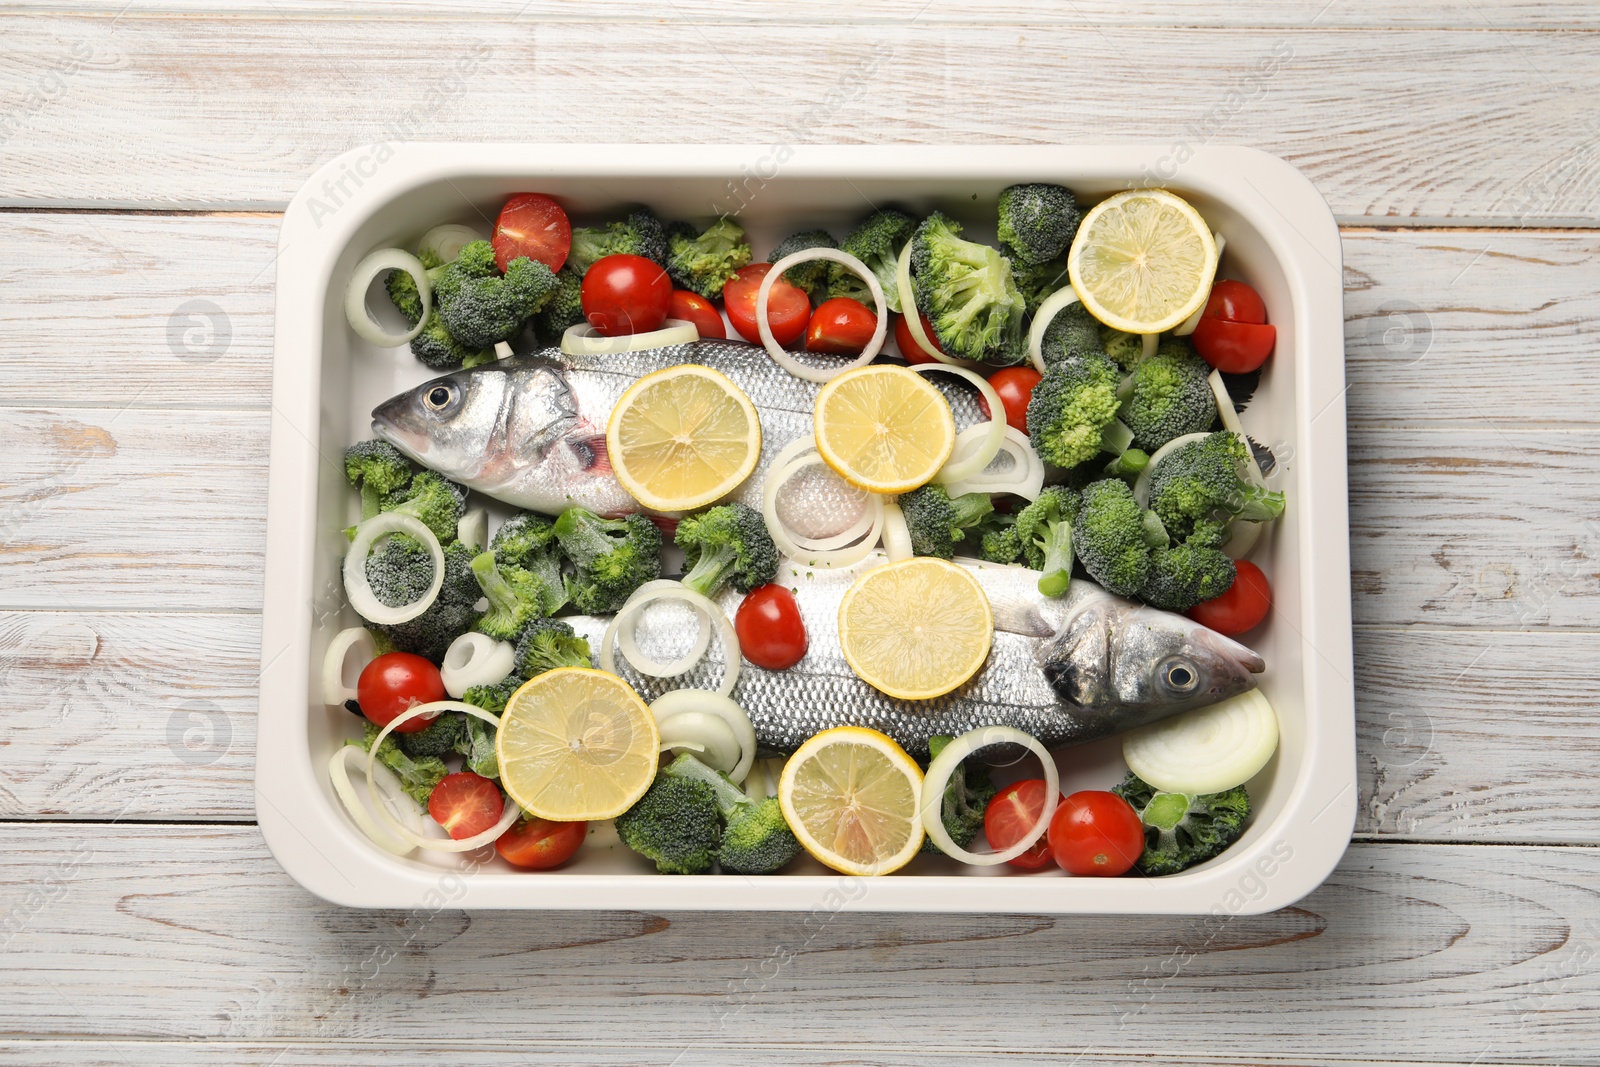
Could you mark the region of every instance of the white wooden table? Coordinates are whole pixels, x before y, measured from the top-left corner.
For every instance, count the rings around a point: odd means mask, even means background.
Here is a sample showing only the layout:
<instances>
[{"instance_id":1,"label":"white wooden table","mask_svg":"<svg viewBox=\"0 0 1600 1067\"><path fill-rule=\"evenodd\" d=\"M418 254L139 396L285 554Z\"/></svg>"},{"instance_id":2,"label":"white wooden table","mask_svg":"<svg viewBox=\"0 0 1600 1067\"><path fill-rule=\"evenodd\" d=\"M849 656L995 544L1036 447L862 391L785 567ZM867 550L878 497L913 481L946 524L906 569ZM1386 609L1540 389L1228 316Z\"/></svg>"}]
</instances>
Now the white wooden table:
<instances>
[{"instance_id":1,"label":"white wooden table","mask_svg":"<svg viewBox=\"0 0 1600 1067\"><path fill-rule=\"evenodd\" d=\"M1261 6L1186 0L813 1L808 3L342 0L25 0L0 10L0 921L0 1064L1076 1063L1600 1062L1600 626L1600 10L1581 0L1290 0ZM1354 845L1328 884L1294 908L1220 927L1184 920L838 915L784 967L766 961L800 929L787 915L361 913L324 905L290 882L255 830L252 798L274 252L279 209L316 164L356 144L383 139L573 141L1238 142L1280 153L1315 180L1344 226L1361 802ZM222 309L214 339L183 334L193 299ZM488 56L465 85L448 74L472 48Z\"/></svg>"}]
</instances>

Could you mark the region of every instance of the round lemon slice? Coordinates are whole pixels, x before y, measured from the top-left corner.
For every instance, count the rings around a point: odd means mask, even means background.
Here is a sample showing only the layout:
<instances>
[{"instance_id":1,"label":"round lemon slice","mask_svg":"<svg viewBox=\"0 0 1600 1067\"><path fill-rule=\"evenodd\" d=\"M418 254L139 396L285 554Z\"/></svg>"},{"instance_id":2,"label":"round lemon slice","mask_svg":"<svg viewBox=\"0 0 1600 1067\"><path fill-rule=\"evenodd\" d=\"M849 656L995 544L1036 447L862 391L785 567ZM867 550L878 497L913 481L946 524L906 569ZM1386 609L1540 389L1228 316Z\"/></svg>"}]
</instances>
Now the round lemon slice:
<instances>
[{"instance_id":1,"label":"round lemon slice","mask_svg":"<svg viewBox=\"0 0 1600 1067\"><path fill-rule=\"evenodd\" d=\"M894 365L873 365L839 375L821 388L814 407L814 429L817 450L828 466L857 488L884 494L906 492L930 481L947 461L955 444L954 417L944 396L921 375Z\"/></svg>"},{"instance_id":2,"label":"round lemon slice","mask_svg":"<svg viewBox=\"0 0 1600 1067\"><path fill-rule=\"evenodd\" d=\"M916 557L872 568L863 573L846 591L839 607L838 626L843 654L858 676L891 697L910 700L929 699L952 691L972 677L983 665L994 637L991 604L977 580L965 569L937 557Z\"/></svg>"},{"instance_id":3,"label":"round lemon slice","mask_svg":"<svg viewBox=\"0 0 1600 1067\"><path fill-rule=\"evenodd\" d=\"M912 860L922 845L924 830L919 817L923 772L898 744L879 731L847 725L825 731L807 740L785 764L778 785L779 804L791 830L806 850L823 864L848 875L867 876L891 873Z\"/></svg>"},{"instance_id":4,"label":"round lemon slice","mask_svg":"<svg viewBox=\"0 0 1600 1067\"><path fill-rule=\"evenodd\" d=\"M659 736L654 715L627 683L611 674L586 668L561 668L542 673L518 689L507 702L495 742L503 789L527 812L543 818L564 822L614 818L630 808L649 789L658 765Z\"/></svg>"},{"instance_id":5,"label":"round lemon slice","mask_svg":"<svg viewBox=\"0 0 1600 1067\"><path fill-rule=\"evenodd\" d=\"M1096 205L1084 217L1067 257L1070 283L1086 308L1100 321L1117 330L1139 334L1160 333L1176 327L1201 308L1210 291L1218 262L1218 251L1211 230L1199 213L1181 197L1161 188L1119 192Z\"/></svg>"},{"instance_id":6,"label":"round lemon slice","mask_svg":"<svg viewBox=\"0 0 1600 1067\"><path fill-rule=\"evenodd\" d=\"M626 390L609 417L606 438L611 463L620 483L645 507L660 511L685 511L712 503L735 489L754 471L762 449L759 418L749 398L726 376L708 367L688 364L659 370L640 379Z\"/></svg>"}]
</instances>

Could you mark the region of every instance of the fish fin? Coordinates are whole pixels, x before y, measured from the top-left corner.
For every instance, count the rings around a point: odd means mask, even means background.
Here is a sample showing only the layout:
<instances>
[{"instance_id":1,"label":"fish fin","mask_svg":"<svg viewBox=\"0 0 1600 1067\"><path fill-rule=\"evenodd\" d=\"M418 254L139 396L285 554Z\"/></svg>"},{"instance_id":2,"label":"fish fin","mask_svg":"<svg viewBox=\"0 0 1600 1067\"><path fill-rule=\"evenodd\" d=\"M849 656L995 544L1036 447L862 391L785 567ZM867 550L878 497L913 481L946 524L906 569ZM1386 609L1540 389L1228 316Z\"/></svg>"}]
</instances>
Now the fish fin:
<instances>
[{"instance_id":1,"label":"fish fin","mask_svg":"<svg viewBox=\"0 0 1600 1067\"><path fill-rule=\"evenodd\" d=\"M584 468L589 472L598 475L608 475L613 473L613 467L610 459L606 436L602 434L596 434L581 439L581 443L589 456Z\"/></svg>"},{"instance_id":2,"label":"fish fin","mask_svg":"<svg viewBox=\"0 0 1600 1067\"><path fill-rule=\"evenodd\" d=\"M992 601L991 606L995 629L1020 635L1037 638L1048 638L1055 635L1056 630L1033 604L1010 602L1002 598Z\"/></svg>"}]
</instances>

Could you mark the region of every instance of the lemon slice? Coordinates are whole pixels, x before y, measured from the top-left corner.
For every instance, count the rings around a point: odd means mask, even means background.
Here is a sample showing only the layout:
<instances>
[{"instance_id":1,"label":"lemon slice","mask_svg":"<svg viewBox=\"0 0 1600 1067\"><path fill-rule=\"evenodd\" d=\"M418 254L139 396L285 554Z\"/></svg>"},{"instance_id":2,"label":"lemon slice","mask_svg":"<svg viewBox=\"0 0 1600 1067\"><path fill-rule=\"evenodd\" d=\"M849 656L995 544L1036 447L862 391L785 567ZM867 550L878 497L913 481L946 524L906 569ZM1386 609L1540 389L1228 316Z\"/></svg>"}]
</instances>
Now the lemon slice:
<instances>
[{"instance_id":1,"label":"lemon slice","mask_svg":"<svg viewBox=\"0 0 1600 1067\"><path fill-rule=\"evenodd\" d=\"M787 823L802 845L815 859L844 874L863 876L887 874L905 865L920 849L925 833L919 817L923 772L896 742L878 731L846 725L819 733L804 743L784 765L778 788L779 802Z\"/></svg>"},{"instance_id":2,"label":"lemon slice","mask_svg":"<svg viewBox=\"0 0 1600 1067\"><path fill-rule=\"evenodd\" d=\"M948 693L963 684L981 668L989 652L993 636L993 617L988 598L975 578L963 568L936 557L916 557L867 569L846 591L839 607L838 626L843 655L860 678L892 697L911 700L928 699Z\"/></svg>"},{"instance_id":3,"label":"lemon slice","mask_svg":"<svg viewBox=\"0 0 1600 1067\"><path fill-rule=\"evenodd\" d=\"M761 452L761 431L758 416L748 397L722 373L703 366L690 364L667 368L645 376L628 388L610 414L606 437L611 464L621 484L645 507L661 511L685 511L714 502L740 485L754 470Z\"/></svg>"},{"instance_id":4,"label":"lemon slice","mask_svg":"<svg viewBox=\"0 0 1600 1067\"><path fill-rule=\"evenodd\" d=\"M627 683L609 673L583 668L561 668L542 673L519 688L506 703L495 742L503 789L525 810L539 817L562 822L615 818L629 808L649 789L658 765L659 736L654 715Z\"/></svg>"},{"instance_id":5,"label":"lemon slice","mask_svg":"<svg viewBox=\"0 0 1600 1067\"><path fill-rule=\"evenodd\" d=\"M881 494L906 492L929 482L946 462L955 446L954 418L945 397L923 377L901 366L875 365L838 375L819 391L814 410L814 429L817 450L827 465L856 487Z\"/></svg>"},{"instance_id":6,"label":"lemon slice","mask_svg":"<svg viewBox=\"0 0 1600 1067\"><path fill-rule=\"evenodd\" d=\"M1068 255L1069 281L1084 305L1097 319L1116 330L1139 334L1159 333L1174 328L1199 309L1207 299L1217 267L1218 253L1212 232L1198 212L1182 198L1162 188L1121 192L1095 205L1083 219Z\"/></svg>"}]
</instances>

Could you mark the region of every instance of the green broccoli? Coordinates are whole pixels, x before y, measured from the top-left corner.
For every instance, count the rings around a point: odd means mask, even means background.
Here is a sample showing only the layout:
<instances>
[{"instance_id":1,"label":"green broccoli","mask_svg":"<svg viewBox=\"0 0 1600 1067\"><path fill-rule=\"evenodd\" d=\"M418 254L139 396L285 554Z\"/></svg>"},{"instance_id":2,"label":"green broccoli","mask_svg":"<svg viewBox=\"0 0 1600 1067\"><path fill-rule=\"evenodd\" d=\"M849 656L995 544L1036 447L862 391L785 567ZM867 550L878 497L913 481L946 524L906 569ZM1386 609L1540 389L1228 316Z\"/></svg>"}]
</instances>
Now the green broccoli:
<instances>
[{"instance_id":1,"label":"green broccoli","mask_svg":"<svg viewBox=\"0 0 1600 1067\"><path fill-rule=\"evenodd\" d=\"M462 697L463 702L470 704L496 715L500 714L513 693L527 681L517 674L512 674L497 683L469 688Z\"/></svg>"},{"instance_id":2,"label":"green broccoli","mask_svg":"<svg viewBox=\"0 0 1600 1067\"><path fill-rule=\"evenodd\" d=\"M488 546L500 563L534 570L550 553L559 553L554 530L554 519L537 513L524 511L516 514L499 525Z\"/></svg>"},{"instance_id":3,"label":"green broccoli","mask_svg":"<svg viewBox=\"0 0 1600 1067\"><path fill-rule=\"evenodd\" d=\"M548 343L557 343L567 329L585 321L581 298L582 275L572 268L570 262L556 274L558 287L534 318L540 337Z\"/></svg>"},{"instance_id":4,"label":"green broccoli","mask_svg":"<svg viewBox=\"0 0 1600 1067\"><path fill-rule=\"evenodd\" d=\"M1060 186L1040 183L1014 185L1002 191L998 199L998 240L1013 249L1019 261L1030 264L1042 264L1062 256L1068 249L1076 233L1083 214L1072 192Z\"/></svg>"},{"instance_id":5,"label":"green broccoli","mask_svg":"<svg viewBox=\"0 0 1600 1067\"><path fill-rule=\"evenodd\" d=\"M1022 545L1016 529L1016 515L996 513L977 528L980 535L980 556L983 560L999 564L1014 564L1020 562L1022 555Z\"/></svg>"},{"instance_id":6,"label":"green broccoli","mask_svg":"<svg viewBox=\"0 0 1600 1067\"><path fill-rule=\"evenodd\" d=\"M1047 372L1033 389L1027 411L1028 435L1035 452L1046 462L1062 467L1073 467L1092 459L1104 450L1117 451L1107 434L1117 426L1117 375L1114 367L1104 355L1088 353L1077 358L1061 361L1047 367Z\"/></svg>"},{"instance_id":7,"label":"green broccoli","mask_svg":"<svg viewBox=\"0 0 1600 1067\"><path fill-rule=\"evenodd\" d=\"M1047 367L1082 359L1098 360L1108 355L1101 342L1099 324L1081 303L1073 303L1062 309L1052 317L1041 340L1041 354Z\"/></svg>"},{"instance_id":8,"label":"green broccoli","mask_svg":"<svg viewBox=\"0 0 1600 1067\"><path fill-rule=\"evenodd\" d=\"M826 288L831 262L820 258L795 265L785 271L783 278L807 293L814 303L819 303L826 298ZM832 235L821 229L812 229L792 234L779 243L766 258L768 263L775 263L794 253L815 248L838 249L838 244ZM868 306L872 306L869 295Z\"/></svg>"},{"instance_id":9,"label":"green broccoli","mask_svg":"<svg viewBox=\"0 0 1600 1067\"><path fill-rule=\"evenodd\" d=\"M1202 602L1220 596L1230 588L1236 577L1235 562L1218 548L1190 541L1169 547L1158 547L1153 550L1150 575L1138 591L1139 598L1154 607L1177 612L1187 611Z\"/></svg>"},{"instance_id":10,"label":"green broccoli","mask_svg":"<svg viewBox=\"0 0 1600 1067\"><path fill-rule=\"evenodd\" d=\"M776 577L779 554L761 513L745 504L737 503L718 506L680 521L675 534L676 544L684 550L687 572L682 580L684 585L708 597L713 596L730 582L741 594L770 582Z\"/></svg>"},{"instance_id":11,"label":"green broccoli","mask_svg":"<svg viewBox=\"0 0 1600 1067\"><path fill-rule=\"evenodd\" d=\"M431 369L444 370L475 366L492 361L495 357L492 348L473 348L460 343L449 333L436 310L430 313L421 333L412 340L410 347L413 354L419 361Z\"/></svg>"},{"instance_id":12,"label":"green broccoli","mask_svg":"<svg viewBox=\"0 0 1600 1067\"><path fill-rule=\"evenodd\" d=\"M1018 512L1013 527L1023 558L1029 567L1042 572L1038 584L1040 594L1052 597L1062 596L1068 589L1074 557L1072 527L1082 506L1082 496L1078 491L1062 486L1053 486L1043 490L1035 500Z\"/></svg>"},{"instance_id":13,"label":"green broccoli","mask_svg":"<svg viewBox=\"0 0 1600 1067\"><path fill-rule=\"evenodd\" d=\"M632 514L619 519L605 519L586 509L575 507L567 510L556 521L554 531L564 553L574 565L576 573L568 579L569 600L579 611L589 614L609 614L619 609L639 586L660 576L661 535L656 526L642 514Z\"/></svg>"},{"instance_id":14,"label":"green broccoli","mask_svg":"<svg viewBox=\"0 0 1600 1067\"><path fill-rule=\"evenodd\" d=\"M993 247L961 239L961 225L938 211L919 225L911 239L913 279L917 306L929 318L941 347L947 354L1003 366L1017 362L1027 354L1022 328L1026 303L1013 280L1010 263Z\"/></svg>"},{"instance_id":15,"label":"green broccoli","mask_svg":"<svg viewBox=\"0 0 1600 1067\"><path fill-rule=\"evenodd\" d=\"M464 726L456 740L455 751L464 757L466 769L487 778L499 779L499 771L496 747L497 727L474 716L464 715ZM499 685L514 681L511 692L521 684L521 680L508 678ZM477 704L471 698L475 690L469 690L464 698L465 702ZM504 703L503 698L500 707L486 710L497 715L503 709Z\"/></svg>"},{"instance_id":16,"label":"green broccoli","mask_svg":"<svg viewBox=\"0 0 1600 1067\"><path fill-rule=\"evenodd\" d=\"M435 297L441 321L449 334L467 348L488 348L515 335L524 323L543 307L560 286L556 276L544 263L524 257L513 258L503 274L496 269L494 247L487 241L476 241L463 246L457 258L443 268L435 285Z\"/></svg>"},{"instance_id":17,"label":"green broccoli","mask_svg":"<svg viewBox=\"0 0 1600 1067\"><path fill-rule=\"evenodd\" d=\"M1133 432L1135 441L1142 450L1152 452L1179 436L1208 430L1217 418L1217 407L1209 382L1210 367L1179 339L1163 340L1155 355L1135 365L1128 381L1123 388L1127 405L1122 419Z\"/></svg>"},{"instance_id":18,"label":"green broccoli","mask_svg":"<svg viewBox=\"0 0 1600 1067\"><path fill-rule=\"evenodd\" d=\"M1121 453L1113 456L1112 460L1102 469L1104 474L1125 479L1137 477L1148 465L1151 457L1141 449L1130 447Z\"/></svg>"},{"instance_id":19,"label":"green broccoli","mask_svg":"<svg viewBox=\"0 0 1600 1067\"><path fill-rule=\"evenodd\" d=\"M1102 326L1099 330L1100 341L1107 355L1126 371L1130 371L1144 359L1144 347L1143 336L1116 330L1108 326Z\"/></svg>"},{"instance_id":20,"label":"green broccoli","mask_svg":"<svg viewBox=\"0 0 1600 1067\"><path fill-rule=\"evenodd\" d=\"M472 549L457 541L444 547L445 575L435 601L421 616L403 623L385 626L372 626L375 637L387 642L393 649L421 655L437 663L442 659L449 646L457 637L471 629L478 615L475 605L482 596L471 568ZM411 540L417 551L411 559L414 574L408 581L417 582L416 573L424 575L419 593L426 590L432 578L431 560L427 552ZM367 573L375 594L382 601L383 595L374 579L374 571L369 567ZM411 541L401 534L385 542L384 551L395 541ZM398 600L396 604L410 601Z\"/></svg>"},{"instance_id":21,"label":"green broccoli","mask_svg":"<svg viewBox=\"0 0 1600 1067\"><path fill-rule=\"evenodd\" d=\"M361 493L361 514L364 521L379 513L383 498L407 486L413 475L413 469L409 461L391 444L382 440L367 440L351 445L344 453L345 474L351 485L359 488Z\"/></svg>"},{"instance_id":22,"label":"green broccoli","mask_svg":"<svg viewBox=\"0 0 1600 1067\"><path fill-rule=\"evenodd\" d=\"M1035 264L1026 263L1017 258L1014 250L1002 243L999 250L1011 262L1013 279L1022 295L1026 311L1031 315L1036 313L1046 298L1058 290L1068 285L1068 269L1065 256Z\"/></svg>"},{"instance_id":23,"label":"green broccoli","mask_svg":"<svg viewBox=\"0 0 1600 1067\"><path fill-rule=\"evenodd\" d=\"M985 810L998 791L987 771L969 757L960 763L947 781L942 800L941 820L946 831L957 847L968 848L983 825ZM954 738L948 736L934 736L929 739L929 760L935 759ZM925 839L921 851L940 854L941 849L930 839Z\"/></svg>"},{"instance_id":24,"label":"green broccoli","mask_svg":"<svg viewBox=\"0 0 1600 1067\"><path fill-rule=\"evenodd\" d=\"M980 524L993 512L992 500L987 493L975 492L952 498L941 484L928 484L898 497L898 504L904 516L915 554L950 559L954 556L956 543L965 540L967 530Z\"/></svg>"},{"instance_id":25,"label":"green broccoli","mask_svg":"<svg viewBox=\"0 0 1600 1067\"><path fill-rule=\"evenodd\" d=\"M659 872L666 874L702 874L710 871L721 841L722 829L716 791L707 782L672 774L660 773L642 798L631 808L615 819L615 826L619 837L628 848L654 861Z\"/></svg>"},{"instance_id":26,"label":"green broccoli","mask_svg":"<svg viewBox=\"0 0 1600 1067\"><path fill-rule=\"evenodd\" d=\"M1136 594L1146 583L1152 570L1152 550L1167 545L1167 536L1139 505L1126 482L1116 479L1106 479L1086 485L1082 494L1082 505L1072 529L1072 549L1090 576L1108 591L1125 596Z\"/></svg>"},{"instance_id":27,"label":"green broccoli","mask_svg":"<svg viewBox=\"0 0 1600 1067\"><path fill-rule=\"evenodd\" d=\"M741 226L725 216L697 235L686 223L673 223L667 227L669 255L666 267L672 280L678 287L691 290L708 299L719 299L726 282L751 261L751 250Z\"/></svg>"},{"instance_id":28,"label":"green broccoli","mask_svg":"<svg viewBox=\"0 0 1600 1067\"><path fill-rule=\"evenodd\" d=\"M433 566L430 553L417 540L402 534L398 534L383 539L366 558L363 564L369 587L378 601L386 607L398 607L415 602L430 588L433 576Z\"/></svg>"},{"instance_id":29,"label":"green broccoli","mask_svg":"<svg viewBox=\"0 0 1600 1067\"><path fill-rule=\"evenodd\" d=\"M404 752L413 758L440 757L453 751L465 729L464 714L453 712L440 713L425 729L412 733L397 733L392 734Z\"/></svg>"},{"instance_id":30,"label":"green broccoli","mask_svg":"<svg viewBox=\"0 0 1600 1067\"><path fill-rule=\"evenodd\" d=\"M376 760L396 774L400 780L403 791L425 808L433 790L450 771L436 755L412 759L396 743L395 734L391 733L377 748ZM345 744L357 746L369 753L381 729L376 724L366 722L363 740L348 739Z\"/></svg>"},{"instance_id":31,"label":"green broccoli","mask_svg":"<svg viewBox=\"0 0 1600 1067\"><path fill-rule=\"evenodd\" d=\"M475 629L497 640L515 642L531 621L551 614L566 601L559 570L552 576L509 565L498 564L496 554L489 550L476 556L471 565L477 581L489 603L488 609L476 622Z\"/></svg>"},{"instance_id":32,"label":"green broccoli","mask_svg":"<svg viewBox=\"0 0 1600 1067\"><path fill-rule=\"evenodd\" d=\"M1139 814L1145 828L1146 846L1135 866L1142 875L1159 875L1176 873L1215 857L1240 838L1251 809L1250 801L1243 785L1220 793L1201 795L1160 792L1131 773L1111 791L1124 798Z\"/></svg>"},{"instance_id":33,"label":"green broccoli","mask_svg":"<svg viewBox=\"0 0 1600 1067\"><path fill-rule=\"evenodd\" d=\"M545 618L532 621L523 632L515 648L514 671L519 678L530 679L549 670L569 667L592 668L593 662L590 647L586 639L578 636L570 625L562 620Z\"/></svg>"},{"instance_id":34,"label":"green broccoli","mask_svg":"<svg viewBox=\"0 0 1600 1067\"><path fill-rule=\"evenodd\" d=\"M466 489L431 470L422 470L413 477L409 484L386 495L380 503L380 512L391 512L413 516L423 522L443 544L454 540L458 523L465 510Z\"/></svg>"},{"instance_id":35,"label":"green broccoli","mask_svg":"<svg viewBox=\"0 0 1600 1067\"><path fill-rule=\"evenodd\" d=\"M877 210L854 226L840 248L860 261L877 277L889 310L899 313L904 309L898 285L898 261L902 250L916 228L916 219L897 208ZM829 263L827 298L844 297L854 299L871 308L876 307L870 289L864 279L842 264Z\"/></svg>"},{"instance_id":36,"label":"green broccoli","mask_svg":"<svg viewBox=\"0 0 1600 1067\"><path fill-rule=\"evenodd\" d=\"M683 753L665 768L664 774L704 783L712 789L723 824L716 860L724 873L757 875L774 873L795 858L801 850L800 844L788 826L776 796L754 801L725 775L707 766L690 753Z\"/></svg>"},{"instance_id":37,"label":"green broccoli","mask_svg":"<svg viewBox=\"0 0 1600 1067\"><path fill-rule=\"evenodd\" d=\"M666 229L660 219L648 207L640 207L631 211L625 220L612 222L602 227L573 228L567 264L580 276L600 259L611 255L626 254L644 257L665 268L669 257Z\"/></svg>"},{"instance_id":38,"label":"green broccoli","mask_svg":"<svg viewBox=\"0 0 1600 1067\"><path fill-rule=\"evenodd\" d=\"M1226 529L1218 526L1234 519L1263 522L1282 515L1285 505L1284 493L1255 485L1244 477L1248 446L1237 434L1220 430L1204 438L1182 444L1165 455L1150 471L1149 505L1177 542L1193 541L1197 526L1207 523L1211 532L1206 539L1218 548L1226 539Z\"/></svg>"}]
</instances>

